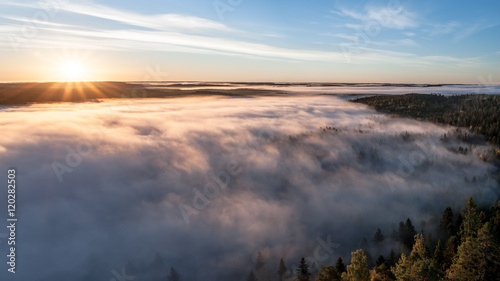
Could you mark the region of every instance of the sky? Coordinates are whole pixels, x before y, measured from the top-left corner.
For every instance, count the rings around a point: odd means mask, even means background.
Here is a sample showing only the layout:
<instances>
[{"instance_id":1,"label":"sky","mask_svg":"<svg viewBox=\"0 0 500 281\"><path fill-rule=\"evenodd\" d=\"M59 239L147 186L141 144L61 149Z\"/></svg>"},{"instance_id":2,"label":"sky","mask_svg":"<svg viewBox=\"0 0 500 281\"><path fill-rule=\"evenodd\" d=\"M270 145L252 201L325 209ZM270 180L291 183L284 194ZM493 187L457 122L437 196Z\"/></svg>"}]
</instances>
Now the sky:
<instances>
[{"instance_id":1,"label":"sky","mask_svg":"<svg viewBox=\"0 0 500 281\"><path fill-rule=\"evenodd\" d=\"M164 0L160 1L98 0L93 1L61 0L27 1L0 0L0 81L63 81L78 80L149 81L185 81L356 82L500 84L500 21L498 17L499 1L426 1L390 0L379 1L211 0Z\"/></svg>"}]
</instances>

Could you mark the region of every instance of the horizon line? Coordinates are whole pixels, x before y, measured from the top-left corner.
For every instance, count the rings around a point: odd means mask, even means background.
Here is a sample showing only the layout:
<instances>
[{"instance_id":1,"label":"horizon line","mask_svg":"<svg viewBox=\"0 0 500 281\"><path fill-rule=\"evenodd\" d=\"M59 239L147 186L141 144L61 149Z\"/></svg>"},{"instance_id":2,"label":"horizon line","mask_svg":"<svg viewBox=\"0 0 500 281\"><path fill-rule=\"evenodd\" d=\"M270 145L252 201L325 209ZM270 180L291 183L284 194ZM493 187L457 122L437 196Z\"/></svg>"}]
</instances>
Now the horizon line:
<instances>
[{"instance_id":1,"label":"horizon line","mask_svg":"<svg viewBox=\"0 0 500 281\"><path fill-rule=\"evenodd\" d=\"M43 84L44 83L138 83L136 84L145 83L215 83L244 84L288 84L292 85L297 84L350 84L354 85L367 84L378 84L401 85L416 85L439 86L461 85L482 86L500 86L500 83L486 85L479 83L423 83L401 82L345 82L313 81L315 82L307 81L288 82L286 81L228 81L206 80L135 80L93 80L71 81L33 81L26 80L22 81L0 81L0 84L12 84L35 83Z\"/></svg>"}]
</instances>

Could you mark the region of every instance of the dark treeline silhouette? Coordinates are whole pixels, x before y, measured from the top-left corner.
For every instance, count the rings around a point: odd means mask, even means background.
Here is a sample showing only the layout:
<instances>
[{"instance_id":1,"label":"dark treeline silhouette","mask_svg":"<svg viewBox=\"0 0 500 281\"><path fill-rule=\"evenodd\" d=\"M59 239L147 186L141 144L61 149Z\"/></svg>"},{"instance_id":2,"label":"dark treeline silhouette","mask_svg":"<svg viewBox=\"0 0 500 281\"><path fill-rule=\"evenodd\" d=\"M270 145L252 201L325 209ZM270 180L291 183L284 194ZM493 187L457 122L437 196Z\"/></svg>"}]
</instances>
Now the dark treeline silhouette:
<instances>
[{"instance_id":1,"label":"dark treeline silhouette","mask_svg":"<svg viewBox=\"0 0 500 281\"><path fill-rule=\"evenodd\" d=\"M446 97L441 95L429 94L408 94L404 95L398 95L366 97L355 100L354 102L363 103L372 107L379 111L422 120L426 120L455 126L468 128L487 137L488 141L496 144L500 144L500 96L494 95L481 95L477 94L450 96Z\"/></svg>"},{"instance_id":2,"label":"dark treeline silhouette","mask_svg":"<svg viewBox=\"0 0 500 281\"><path fill-rule=\"evenodd\" d=\"M449 206L445 209L435 229L426 233L416 231L410 219L399 223L399 228L393 235L400 249L391 249L389 253L384 255L390 238L386 239L381 229L377 229L370 244L366 238L362 240L361 249L352 252L351 262L347 266L339 256L335 265L327 265L321 266L318 273L312 269L303 256L295 269L295 273L288 271L284 261L280 259L279 266L275 273L260 276L251 271L246 280L251 281L277 280L322 281L386 281L395 280L399 281L440 280L500 280L500 201L489 209L479 210L471 196L467 201L463 210L456 215ZM264 264L264 258L259 251L255 264L262 268ZM369 262L370 256L377 256L373 263Z\"/></svg>"},{"instance_id":3,"label":"dark treeline silhouette","mask_svg":"<svg viewBox=\"0 0 500 281\"><path fill-rule=\"evenodd\" d=\"M139 84L120 82L70 82L66 83L62 82L28 83L0 83L0 106L24 105L36 103L80 102L84 102L104 99L141 98L176 98L181 97L204 96L269 96L286 95L286 93L275 90L236 88L238 89L204 90L185 90L172 87L149 87L144 84Z\"/></svg>"},{"instance_id":4,"label":"dark treeline silhouette","mask_svg":"<svg viewBox=\"0 0 500 281\"><path fill-rule=\"evenodd\" d=\"M135 280L167 281L178 281L182 280L180 275L174 267L169 267L160 253L156 253L153 259L150 263L142 263L137 265L129 261L125 267L125 272L128 278L132 278Z\"/></svg>"}]
</instances>

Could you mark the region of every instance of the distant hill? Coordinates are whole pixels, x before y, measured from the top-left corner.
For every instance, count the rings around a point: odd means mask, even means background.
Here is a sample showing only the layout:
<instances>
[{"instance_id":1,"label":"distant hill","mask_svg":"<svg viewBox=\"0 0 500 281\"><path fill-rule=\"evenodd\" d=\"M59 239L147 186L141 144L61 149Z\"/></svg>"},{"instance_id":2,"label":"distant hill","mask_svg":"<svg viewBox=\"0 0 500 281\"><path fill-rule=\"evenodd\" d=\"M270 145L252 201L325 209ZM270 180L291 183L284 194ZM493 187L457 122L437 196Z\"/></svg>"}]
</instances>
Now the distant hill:
<instances>
[{"instance_id":1,"label":"distant hill","mask_svg":"<svg viewBox=\"0 0 500 281\"><path fill-rule=\"evenodd\" d=\"M121 98L124 96L132 96L133 93L139 94L144 91L144 87L140 88L135 85L117 82L100 82L84 83L77 82L73 83L4 83L0 84L0 105L19 105L33 103L62 102L78 102L106 98Z\"/></svg>"},{"instance_id":2,"label":"distant hill","mask_svg":"<svg viewBox=\"0 0 500 281\"><path fill-rule=\"evenodd\" d=\"M241 89L219 90L212 90L208 88L201 90L188 90L154 87L143 84L137 84L121 82L83 82L61 83L49 82L51 83L0 83L0 105L22 105L34 103L75 102L81 102L102 99L135 98L159 98L176 97L199 96L252 96L275 95L282 95L283 93L275 90L271 91L267 90L251 89L239 88Z\"/></svg>"}]
</instances>

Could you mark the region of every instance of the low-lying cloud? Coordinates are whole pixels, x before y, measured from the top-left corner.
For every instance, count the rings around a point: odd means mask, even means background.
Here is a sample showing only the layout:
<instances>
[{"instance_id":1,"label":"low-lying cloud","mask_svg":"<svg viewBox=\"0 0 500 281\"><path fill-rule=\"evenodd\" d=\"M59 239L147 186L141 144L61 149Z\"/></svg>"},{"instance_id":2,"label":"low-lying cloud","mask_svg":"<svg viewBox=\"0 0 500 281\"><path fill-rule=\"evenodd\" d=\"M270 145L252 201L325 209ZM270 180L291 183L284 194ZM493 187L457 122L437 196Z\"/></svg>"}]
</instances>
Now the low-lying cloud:
<instances>
[{"instance_id":1,"label":"low-lying cloud","mask_svg":"<svg viewBox=\"0 0 500 281\"><path fill-rule=\"evenodd\" d=\"M0 139L0 165L4 171L11 166L18 170L18 273L9 280L111 280L126 267L139 280L158 280L166 277L170 266L174 266L185 280L243 280L251 269L257 252L262 252L269 272L275 272L280 256L291 266L302 256L313 257L319 241L330 241L336 245L333 254L319 264L332 264L338 256L348 257L365 236L369 241L377 228L381 228L388 238L399 221L411 217L418 230L433 228L431 217L440 214L447 205L459 208L470 194L480 203L491 204L499 196L495 166L478 159L489 147L477 144L467 155L456 152L459 146L470 147L452 136L455 128L390 117L332 96L308 97L223 98L215 97L167 99L120 100L89 103L37 105L5 108L0 111L0 127L4 136ZM2 241L0 248L6 251L6 244Z\"/></svg>"}]
</instances>

